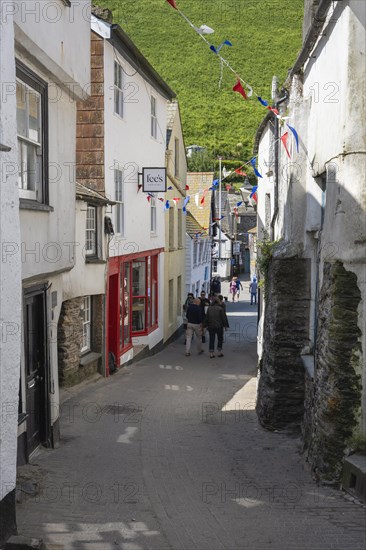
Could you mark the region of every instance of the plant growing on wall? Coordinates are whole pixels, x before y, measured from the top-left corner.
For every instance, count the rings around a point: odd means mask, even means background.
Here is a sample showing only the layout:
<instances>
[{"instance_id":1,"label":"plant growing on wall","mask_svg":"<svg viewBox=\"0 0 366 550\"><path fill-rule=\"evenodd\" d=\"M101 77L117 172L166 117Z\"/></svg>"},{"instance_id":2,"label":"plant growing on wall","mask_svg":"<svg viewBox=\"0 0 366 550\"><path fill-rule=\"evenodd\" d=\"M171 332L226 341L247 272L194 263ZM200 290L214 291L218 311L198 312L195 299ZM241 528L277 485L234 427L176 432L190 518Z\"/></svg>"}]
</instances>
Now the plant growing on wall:
<instances>
[{"instance_id":1,"label":"plant growing on wall","mask_svg":"<svg viewBox=\"0 0 366 550\"><path fill-rule=\"evenodd\" d=\"M268 296L268 292L266 290L266 281L268 277L268 273L274 252L282 239L278 239L273 241L270 239L267 231L263 229L263 238L257 242L257 248L258 252L257 257L257 266L259 271L262 276L259 282L259 287L263 289L264 293L264 299L266 300Z\"/></svg>"}]
</instances>

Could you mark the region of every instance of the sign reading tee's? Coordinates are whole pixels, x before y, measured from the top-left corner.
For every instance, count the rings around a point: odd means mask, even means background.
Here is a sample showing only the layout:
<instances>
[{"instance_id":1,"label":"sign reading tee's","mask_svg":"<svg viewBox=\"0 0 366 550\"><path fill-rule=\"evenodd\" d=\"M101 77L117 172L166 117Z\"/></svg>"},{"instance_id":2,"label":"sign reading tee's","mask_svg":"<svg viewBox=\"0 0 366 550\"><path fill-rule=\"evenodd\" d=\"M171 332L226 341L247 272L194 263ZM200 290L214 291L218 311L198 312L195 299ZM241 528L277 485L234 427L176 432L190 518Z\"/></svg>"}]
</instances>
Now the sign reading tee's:
<instances>
[{"instance_id":1,"label":"sign reading tee's","mask_svg":"<svg viewBox=\"0 0 366 550\"><path fill-rule=\"evenodd\" d=\"M166 168L146 168L146 167L142 169L143 181L143 192L166 192L167 188L166 179Z\"/></svg>"}]
</instances>

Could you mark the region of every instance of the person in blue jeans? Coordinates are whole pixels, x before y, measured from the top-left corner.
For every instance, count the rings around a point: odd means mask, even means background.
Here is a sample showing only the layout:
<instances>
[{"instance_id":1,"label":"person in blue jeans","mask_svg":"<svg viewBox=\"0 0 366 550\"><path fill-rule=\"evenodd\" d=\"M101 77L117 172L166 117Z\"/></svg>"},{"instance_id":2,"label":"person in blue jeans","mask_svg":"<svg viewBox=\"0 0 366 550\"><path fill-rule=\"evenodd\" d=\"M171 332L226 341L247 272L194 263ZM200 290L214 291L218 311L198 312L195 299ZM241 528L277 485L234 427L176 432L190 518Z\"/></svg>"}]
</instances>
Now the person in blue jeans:
<instances>
[{"instance_id":1,"label":"person in blue jeans","mask_svg":"<svg viewBox=\"0 0 366 550\"><path fill-rule=\"evenodd\" d=\"M257 291L258 287L256 277L253 277L253 279L249 286L249 289L251 297L251 301L250 305L256 305L257 303Z\"/></svg>"}]
</instances>

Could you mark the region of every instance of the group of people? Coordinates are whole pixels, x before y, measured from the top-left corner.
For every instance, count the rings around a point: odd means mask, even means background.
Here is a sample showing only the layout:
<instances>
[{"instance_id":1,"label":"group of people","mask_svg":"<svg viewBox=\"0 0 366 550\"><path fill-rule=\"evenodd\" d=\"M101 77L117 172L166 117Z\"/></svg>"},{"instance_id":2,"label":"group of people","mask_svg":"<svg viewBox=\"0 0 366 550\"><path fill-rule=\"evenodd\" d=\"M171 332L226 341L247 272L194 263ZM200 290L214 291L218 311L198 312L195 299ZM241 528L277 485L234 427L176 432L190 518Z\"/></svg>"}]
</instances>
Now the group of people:
<instances>
[{"instance_id":1,"label":"group of people","mask_svg":"<svg viewBox=\"0 0 366 550\"><path fill-rule=\"evenodd\" d=\"M207 330L209 334L209 350L210 358L215 358L215 342L217 337L217 351L218 357L224 357L222 352L224 333L229 327L228 319L226 313L226 307L224 297L220 294L221 290L221 283L219 277L214 277L211 283L209 299L203 289L199 297L195 298L193 293L188 293L186 301L183 307L183 324L185 331L185 336L186 356L191 356L191 347L193 335L196 335L197 351L199 355L203 353L202 345L206 340L205 334ZM240 292L243 287L238 277L234 276L230 283L230 292L232 296L232 302L235 302L235 297L239 302ZM254 276L249 286L249 290L251 297L251 305L257 304L257 292L258 286L256 277Z\"/></svg>"},{"instance_id":2,"label":"group of people","mask_svg":"<svg viewBox=\"0 0 366 550\"><path fill-rule=\"evenodd\" d=\"M212 294L210 300L206 297L206 292L202 291L200 297L195 298L193 293L189 293L183 308L185 335L186 356L190 356L192 339L194 334L196 335L197 354L203 354L202 343L205 343L205 334L207 329L209 336L209 350L210 358L215 358L215 341L217 336L217 349L218 357L223 357L222 349L223 343L224 331L228 329L229 325L226 313L225 301L222 295Z\"/></svg>"},{"instance_id":3,"label":"group of people","mask_svg":"<svg viewBox=\"0 0 366 550\"><path fill-rule=\"evenodd\" d=\"M240 297L240 292L243 288L241 282L237 276L234 276L231 281L229 289L232 297L232 302L236 302L235 301L236 296L238 302ZM249 290L251 297L251 305L257 305L257 294L258 286L256 277L254 276L249 286Z\"/></svg>"}]
</instances>

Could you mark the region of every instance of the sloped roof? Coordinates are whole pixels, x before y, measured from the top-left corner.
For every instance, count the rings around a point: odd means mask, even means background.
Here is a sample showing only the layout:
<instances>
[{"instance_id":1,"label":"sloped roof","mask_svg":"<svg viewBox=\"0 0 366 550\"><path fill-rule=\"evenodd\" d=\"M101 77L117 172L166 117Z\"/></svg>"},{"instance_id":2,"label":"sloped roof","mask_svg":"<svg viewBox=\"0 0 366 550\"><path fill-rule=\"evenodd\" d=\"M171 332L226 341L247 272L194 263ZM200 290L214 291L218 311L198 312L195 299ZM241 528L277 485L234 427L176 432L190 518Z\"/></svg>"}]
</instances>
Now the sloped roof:
<instances>
[{"instance_id":1,"label":"sloped roof","mask_svg":"<svg viewBox=\"0 0 366 550\"><path fill-rule=\"evenodd\" d=\"M102 194L97 191L93 190L78 182L76 182L76 186L75 190L76 194L76 199L87 201L97 202L101 204L116 204L115 202L108 199Z\"/></svg>"},{"instance_id":2,"label":"sloped roof","mask_svg":"<svg viewBox=\"0 0 366 550\"><path fill-rule=\"evenodd\" d=\"M214 172L189 172L187 175L187 183L189 187L189 191L186 193L191 197L190 201L187 205L187 210L189 210L201 226L205 228L209 227L211 219L211 206L212 190L207 192L205 196L205 200L203 205L200 203L203 196L203 191L212 187ZM198 199L198 204L197 206L195 195L200 192Z\"/></svg>"},{"instance_id":3,"label":"sloped roof","mask_svg":"<svg viewBox=\"0 0 366 550\"><path fill-rule=\"evenodd\" d=\"M203 229L202 227L195 218L190 212L187 212L186 221L186 232L191 238L195 238L198 233L201 234L201 237L208 237L208 231Z\"/></svg>"},{"instance_id":4,"label":"sloped roof","mask_svg":"<svg viewBox=\"0 0 366 550\"><path fill-rule=\"evenodd\" d=\"M243 201L243 197L241 193L239 194L228 194L228 200L230 211L230 212L234 212L234 208L238 208L238 215L241 216L250 216L255 215L255 212L253 208L250 204L246 207L244 203L241 205L237 207L237 203Z\"/></svg>"}]
</instances>

